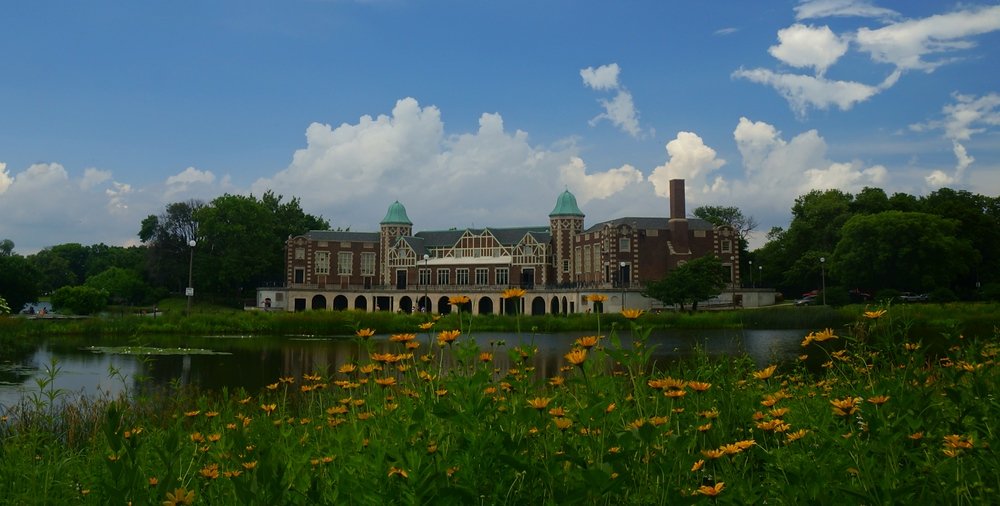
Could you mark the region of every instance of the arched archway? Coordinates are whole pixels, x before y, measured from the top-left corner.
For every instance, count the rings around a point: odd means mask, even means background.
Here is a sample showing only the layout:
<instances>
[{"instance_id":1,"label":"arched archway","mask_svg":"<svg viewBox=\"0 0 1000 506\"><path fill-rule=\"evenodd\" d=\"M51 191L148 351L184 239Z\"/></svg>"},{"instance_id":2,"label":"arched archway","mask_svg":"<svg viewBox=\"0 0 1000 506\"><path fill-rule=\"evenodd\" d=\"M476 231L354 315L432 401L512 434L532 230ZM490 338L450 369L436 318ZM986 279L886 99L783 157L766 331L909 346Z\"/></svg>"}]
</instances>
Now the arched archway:
<instances>
[{"instance_id":1,"label":"arched archway","mask_svg":"<svg viewBox=\"0 0 1000 506\"><path fill-rule=\"evenodd\" d=\"M491 297L484 297L479 300L478 305L478 314L482 315L489 314L493 314L494 310L494 303Z\"/></svg>"},{"instance_id":2,"label":"arched archway","mask_svg":"<svg viewBox=\"0 0 1000 506\"><path fill-rule=\"evenodd\" d=\"M433 309L431 303L430 298L426 296L420 296L418 300L417 307L419 311L424 312L432 312Z\"/></svg>"},{"instance_id":3,"label":"arched archway","mask_svg":"<svg viewBox=\"0 0 1000 506\"><path fill-rule=\"evenodd\" d=\"M398 308L399 310L405 313L413 313L413 300L408 296L403 296L399 299Z\"/></svg>"},{"instance_id":4,"label":"arched archway","mask_svg":"<svg viewBox=\"0 0 1000 506\"><path fill-rule=\"evenodd\" d=\"M559 308L559 298L554 295L550 301L549 308L549 313L552 314L557 315L560 313Z\"/></svg>"},{"instance_id":5,"label":"arched archway","mask_svg":"<svg viewBox=\"0 0 1000 506\"><path fill-rule=\"evenodd\" d=\"M366 296L360 295L355 298L354 304L354 308L360 310L367 311L368 307L367 300Z\"/></svg>"},{"instance_id":6,"label":"arched archway","mask_svg":"<svg viewBox=\"0 0 1000 506\"><path fill-rule=\"evenodd\" d=\"M311 306L311 310L325 310L327 307L327 301L325 296L321 295L316 295L312 297Z\"/></svg>"},{"instance_id":7,"label":"arched archway","mask_svg":"<svg viewBox=\"0 0 1000 506\"><path fill-rule=\"evenodd\" d=\"M348 309L348 300L346 296L342 295L337 295L334 299L332 308L335 310L342 311Z\"/></svg>"},{"instance_id":8,"label":"arched archway","mask_svg":"<svg viewBox=\"0 0 1000 506\"><path fill-rule=\"evenodd\" d=\"M544 315L546 306L545 300L541 297L533 297L531 305L531 315Z\"/></svg>"},{"instance_id":9,"label":"arched archway","mask_svg":"<svg viewBox=\"0 0 1000 506\"><path fill-rule=\"evenodd\" d=\"M449 302L449 298L443 296L438 299L437 306L437 313L442 315L451 314L451 306Z\"/></svg>"},{"instance_id":10,"label":"arched archway","mask_svg":"<svg viewBox=\"0 0 1000 506\"><path fill-rule=\"evenodd\" d=\"M561 300L562 309L561 312L563 315L567 315L570 311L569 310L569 304L567 298L568 297L563 296Z\"/></svg>"}]
</instances>

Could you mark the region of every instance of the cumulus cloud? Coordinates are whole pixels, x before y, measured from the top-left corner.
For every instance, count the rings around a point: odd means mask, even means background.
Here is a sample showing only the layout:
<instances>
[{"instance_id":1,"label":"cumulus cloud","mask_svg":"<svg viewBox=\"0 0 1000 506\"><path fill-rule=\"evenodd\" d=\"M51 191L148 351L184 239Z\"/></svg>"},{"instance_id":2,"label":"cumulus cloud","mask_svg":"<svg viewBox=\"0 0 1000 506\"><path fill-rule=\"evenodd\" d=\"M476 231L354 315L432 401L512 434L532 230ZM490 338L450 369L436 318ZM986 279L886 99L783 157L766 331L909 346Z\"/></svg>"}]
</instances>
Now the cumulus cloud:
<instances>
[{"instance_id":1,"label":"cumulus cloud","mask_svg":"<svg viewBox=\"0 0 1000 506\"><path fill-rule=\"evenodd\" d=\"M954 60L954 57L943 57L933 60L927 60L930 56L951 53L958 50L971 48L976 45L969 37L1000 30L1000 6L977 7L925 18L900 22L876 29L862 28L858 30L855 39L862 52L869 53L874 61L891 64L900 69L916 69L930 72L942 65Z\"/></svg>"},{"instance_id":2,"label":"cumulus cloud","mask_svg":"<svg viewBox=\"0 0 1000 506\"><path fill-rule=\"evenodd\" d=\"M13 178L8 174L6 167L6 163L0 162L0 194L6 192L13 182Z\"/></svg>"},{"instance_id":3,"label":"cumulus cloud","mask_svg":"<svg viewBox=\"0 0 1000 506\"><path fill-rule=\"evenodd\" d=\"M843 55L847 52L849 42L837 36L828 26L817 27L795 24L778 32L779 44L771 47L769 51L772 56L789 65L799 68L814 68L816 72L820 76Z\"/></svg>"},{"instance_id":4,"label":"cumulus cloud","mask_svg":"<svg viewBox=\"0 0 1000 506\"><path fill-rule=\"evenodd\" d=\"M609 121L618 128L634 137L638 137L642 134L639 125L638 114L631 93L619 83L620 67L615 63L595 67L589 67L581 70L580 73L585 85L595 90L602 91L610 90L617 92L611 100L603 99L599 100L605 111L592 119L589 124L593 126L605 119Z\"/></svg>"},{"instance_id":5,"label":"cumulus cloud","mask_svg":"<svg viewBox=\"0 0 1000 506\"><path fill-rule=\"evenodd\" d=\"M594 199L604 199L616 194L629 185L644 182L644 174L631 165L626 164L618 168L611 169L603 173L591 174L586 174L586 165L581 158L574 156L569 162L560 166L560 178L569 188L573 188L579 204L583 205Z\"/></svg>"},{"instance_id":6,"label":"cumulus cloud","mask_svg":"<svg viewBox=\"0 0 1000 506\"><path fill-rule=\"evenodd\" d=\"M81 189L86 190L90 189L111 179L111 172L97 169L95 168L88 168L84 170L84 175L79 184Z\"/></svg>"},{"instance_id":7,"label":"cumulus cloud","mask_svg":"<svg viewBox=\"0 0 1000 506\"><path fill-rule=\"evenodd\" d=\"M900 74L894 72L879 87L848 81L830 80L823 77L782 73L777 73L767 69L758 68L748 70L740 69L733 73L734 77L742 78L772 87L787 100L795 113L803 117L812 106L823 111L835 106L841 110L848 110L858 103L863 102L895 83Z\"/></svg>"},{"instance_id":8,"label":"cumulus cloud","mask_svg":"<svg viewBox=\"0 0 1000 506\"><path fill-rule=\"evenodd\" d=\"M711 173L722 167L726 163L724 159L717 158L715 150L705 144L701 137L691 132L679 132L675 138L665 145L669 160L666 163L654 168L648 180L653 184L657 195L669 197L669 181L673 179L684 179L687 187L701 187L702 191L707 193L710 186L724 185L724 181L716 180L709 184L708 179Z\"/></svg>"},{"instance_id":9,"label":"cumulus cloud","mask_svg":"<svg viewBox=\"0 0 1000 506\"><path fill-rule=\"evenodd\" d=\"M894 19L900 17L897 12L890 9L873 6L869 0L806 0L794 8L797 20L831 17L862 17L884 19Z\"/></svg>"},{"instance_id":10,"label":"cumulus cloud","mask_svg":"<svg viewBox=\"0 0 1000 506\"><path fill-rule=\"evenodd\" d=\"M917 124L910 125L911 130L920 132L934 130L942 130L944 138L952 141L956 164L954 171L950 175L939 169L935 170L924 179L931 188L962 182L967 168L976 160L969 154L963 143L970 140L974 135L982 133L1000 125L1000 94L992 93L980 96L953 93L954 103L946 105L942 108L943 118Z\"/></svg>"}]
</instances>

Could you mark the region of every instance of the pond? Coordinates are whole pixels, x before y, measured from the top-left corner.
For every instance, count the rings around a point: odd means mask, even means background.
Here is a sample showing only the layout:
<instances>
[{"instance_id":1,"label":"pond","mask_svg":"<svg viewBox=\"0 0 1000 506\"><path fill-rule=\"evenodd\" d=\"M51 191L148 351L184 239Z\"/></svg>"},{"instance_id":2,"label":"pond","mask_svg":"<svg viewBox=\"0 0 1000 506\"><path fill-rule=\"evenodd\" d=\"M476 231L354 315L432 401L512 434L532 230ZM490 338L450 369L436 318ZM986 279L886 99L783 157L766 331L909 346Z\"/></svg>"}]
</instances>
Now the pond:
<instances>
[{"instance_id":1,"label":"pond","mask_svg":"<svg viewBox=\"0 0 1000 506\"><path fill-rule=\"evenodd\" d=\"M304 374L335 372L340 365L356 359L359 348L353 339L340 337L295 336L277 337L233 337L213 336L193 337L157 336L142 340L142 348L129 342L124 346L104 346L78 338L54 337L41 340L35 346L0 357L0 411L39 394L48 378L54 378L44 389L50 391L60 390L65 396L116 396L124 392L136 392L140 386L192 385L204 390L243 389L253 393L282 377L300 377ZM759 366L792 359L799 353L799 344L808 331L804 330L666 330L653 332L648 345L654 346L653 361L663 363L689 358L702 348L709 356L746 354ZM553 376L565 363L564 356L576 338L594 333L572 332L518 337L511 333L486 333L475 333L475 339L483 350L495 348L495 366L505 370L511 363L505 350L523 344L533 344L539 349L533 363L539 376ZM400 350L399 344L388 342L388 336L373 336L377 349ZM427 334L418 334L422 350L426 350ZM623 344L632 341L625 332L622 337Z\"/></svg>"}]
</instances>

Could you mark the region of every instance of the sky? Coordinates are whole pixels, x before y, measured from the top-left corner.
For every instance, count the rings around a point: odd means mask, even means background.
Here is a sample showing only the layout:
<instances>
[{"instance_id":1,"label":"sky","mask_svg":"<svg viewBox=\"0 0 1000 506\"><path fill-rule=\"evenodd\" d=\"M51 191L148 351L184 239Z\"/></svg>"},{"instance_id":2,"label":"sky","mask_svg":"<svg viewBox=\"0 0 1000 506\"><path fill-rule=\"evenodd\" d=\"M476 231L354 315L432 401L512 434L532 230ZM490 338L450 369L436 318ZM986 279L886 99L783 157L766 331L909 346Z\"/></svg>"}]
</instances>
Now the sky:
<instances>
[{"instance_id":1,"label":"sky","mask_svg":"<svg viewBox=\"0 0 1000 506\"><path fill-rule=\"evenodd\" d=\"M624 216L669 216L668 180L685 178L688 213L701 205L736 206L758 223L750 248L760 247L772 226L788 227L794 200L812 190L839 189L853 194L868 186L920 196L944 187L1000 196L1000 1L767 0L597 2L578 0L220 0L159 2L38 0L4 3L0 13L0 238L15 241L15 252L26 255L62 243L136 245L142 218L160 214L173 202L273 191L337 227L372 232L396 199L405 206L415 230L546 225L560 192L569 189L586 215L585 226Z\"/></svg>"}]
</instances>

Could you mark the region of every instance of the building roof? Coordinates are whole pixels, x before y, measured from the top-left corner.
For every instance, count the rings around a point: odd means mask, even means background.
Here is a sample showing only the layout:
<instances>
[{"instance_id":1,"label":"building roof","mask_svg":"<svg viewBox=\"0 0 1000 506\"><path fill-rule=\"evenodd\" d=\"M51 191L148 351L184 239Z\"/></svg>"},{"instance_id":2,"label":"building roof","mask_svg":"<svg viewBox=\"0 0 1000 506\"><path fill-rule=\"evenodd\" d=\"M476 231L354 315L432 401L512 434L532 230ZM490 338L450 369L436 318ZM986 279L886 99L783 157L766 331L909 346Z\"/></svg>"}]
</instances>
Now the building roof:
<instances>
[{"instance_id":1,"label":"building roof","mask_svg":"<svg viewBox=\"0 0 1000 506\"><path fill-rule=\"evenodd\" d=\"M585 217L583 213L579 208L575 197L569 190L565 190L558 198L554 209L549 215L550 217L563 216Z\"/></svg>"},{"instance_id":2,"label":"building roof","mask_svg":"<svg viewBox=\"0 0 1000 506\"><path fill-rule=\"evenodd\" d=\"M625 225L641 229L656 229L665 230L669 229L669 223L670 219L665 217L622 217L594 224L586 229L583 233L589 233L597 231L606 226L616 227L621 225ZM688 230L713 230L714 226L708 221L698 218L687 218Z\"/></svg>"},{"instance_id":3,"label":"building roof","mask_svg":"<svg viewBox=\"0 0 1000 506\"><path fill-rule=\"evenodd\" d=\"M308 239L319 241L365 242L379 243L380 239L380 232L360 232L338 231L312 230L303 235Z\"/></svg>"},{"instance_id":4,"label":"building roof","mask_svg":"<svg viewBox=\"0 0 1000 506\"><path fill-rule=\"evenodd\" d=\"M426 231L416 232L415 236L422 239L424 247L452 247L467 232L477 235L481 235L488 230L502 245L515 245L527 234L531 234L538 242L549 242L551 235L548 226L536 226L534 227L490 228L468 229L454 229L443 231Z\"/></svg>"},{"instance_id":5,"label":"building roof","mask_svg":"<svg viewBox=\"0 0 1000 506\"><path fill-rule=\"evenodd\" d=\"M397 200L389 206L386 216L381 220L380 225L397 224L412 225L412 223L408 217L404 206Z\"/></svg>"}]
</instances>

